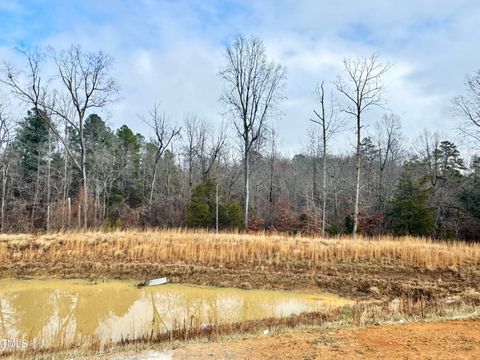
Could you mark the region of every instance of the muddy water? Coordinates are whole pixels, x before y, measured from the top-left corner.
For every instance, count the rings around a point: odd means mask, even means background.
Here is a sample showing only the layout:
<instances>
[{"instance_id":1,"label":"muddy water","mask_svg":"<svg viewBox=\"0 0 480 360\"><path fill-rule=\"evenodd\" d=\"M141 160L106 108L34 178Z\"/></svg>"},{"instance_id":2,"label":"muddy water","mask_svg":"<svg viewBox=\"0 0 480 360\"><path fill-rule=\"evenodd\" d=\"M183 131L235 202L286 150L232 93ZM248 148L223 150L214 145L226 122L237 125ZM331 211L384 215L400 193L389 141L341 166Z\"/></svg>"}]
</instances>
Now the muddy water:
<instances>
[{"instance_id":1,"label":"muddy water","mask_svg":"<svg viewBox=\"0 0 480 360\"><path fill-rule=\"evenodd\" d=\"M350 301L328 294L307 294L291 292L246 290L169 284L155 287L136 288L132 282L120 281L111 281L96 283L78 280L4 280L0 282L0 338L15 339L27 339L30 347L36 348L67 345L95 339L101 343L137 338L153 333L166 332L185 323L190 326L210 326L206 324L221 324L272 317L281 317L304 312L321 310L329 306L343 306Z\"/></svg>"}]
</instances>

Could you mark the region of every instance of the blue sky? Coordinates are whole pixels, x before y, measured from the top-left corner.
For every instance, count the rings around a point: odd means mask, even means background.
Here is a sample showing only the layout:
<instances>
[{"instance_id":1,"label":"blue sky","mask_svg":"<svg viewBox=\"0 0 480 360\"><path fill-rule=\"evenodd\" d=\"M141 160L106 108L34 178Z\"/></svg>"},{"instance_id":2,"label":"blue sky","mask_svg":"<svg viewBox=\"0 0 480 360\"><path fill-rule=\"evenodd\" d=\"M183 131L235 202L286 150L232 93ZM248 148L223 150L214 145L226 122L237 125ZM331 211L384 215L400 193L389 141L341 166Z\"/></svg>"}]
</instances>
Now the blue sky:
<instances>
[{"instance_id":1,"label":"blue sky","mask_svg":"<svg viewBox=\"0 0 480 360\"><path fill-rule=\"evenodd\" d=\"M0 59L18 62L14 49L18 46L51 46L63 48L76 43L89 50L104 50L115 58L114 76L122 88L122 101L112 105L102 114L114 128L126 123L136 131L148 131L137 116L147 112L154 102L159 102L172 121L181 122L186 114L194 112L216 123L221 121L222 105L218 102L223 86L217 74L224 61L224 47L236 33L259 36L264 40L269 56L287 67L286 101L282 103L282 115L274 122L280 133L283 148L291 153L301 150L304 145L312 111L315 107L314 88L320 80L331 81L341 70L341 58L357 55L379 54L382 60L393 65L385 80L388 110L401 116L405 134L412 139L424 128L453 136L457 123L452 113L450 99L462 92L465 75L480 68L480 54L478 26L480 22L480 5L478 1L421 1L344 1L307 0L251 1L187 1L161 0L31 1L0 0ZM385 110L368 113L367 124L373 124ZM341 144L350 145L350 132L339 134Z\"/></svg>"}]
</instances>

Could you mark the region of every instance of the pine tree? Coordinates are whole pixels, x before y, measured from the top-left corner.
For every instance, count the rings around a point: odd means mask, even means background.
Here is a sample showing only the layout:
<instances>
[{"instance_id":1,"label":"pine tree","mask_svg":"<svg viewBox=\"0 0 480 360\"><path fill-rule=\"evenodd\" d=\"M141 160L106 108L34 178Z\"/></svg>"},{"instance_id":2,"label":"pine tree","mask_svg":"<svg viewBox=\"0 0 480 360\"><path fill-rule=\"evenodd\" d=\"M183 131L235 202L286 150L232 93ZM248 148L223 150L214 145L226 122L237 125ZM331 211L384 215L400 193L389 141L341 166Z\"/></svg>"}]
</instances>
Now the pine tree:
<instances>
[{"instance_id":1,"label":"pine tree","mask_svg":"<svg viewBox=\"0 0 480 360\"><path fill-rule=\"evenodd\" d=\"M39 166L44 162L47 148L48 138L48 129L41 117L36 115L34 110L32 110L28 112L27 117L20 123L20 127L18 131L15 146L21 158L21 164L22 174L26 182L31 182L35 177Z\"/></svg>"},{"instance_id":2,"label":"pine tree","mask_svg":"<svg viewBox=\"0 0 480 360\"><path fill-rule=\"evenodd\" d=\"M391 228L396 235L408 235L423 236L431 234L435 228L434 211L435 209L429 206L428 202L430 197L430 190L425 188L423 181L417 181L409 174L405 172L400 179L395 196L390 201L390 207L387 216L391 223Z\"/></svg>"},{"instance_id":3,"label":"pine tree","mask_svg":"<svg viewBox=\"0 0 480 360\"><path fill-rule=\"evenodd\" d=\"M191 202L188 206L187 215L187 225L191 227L214 228L216 219L215 208L216 195L215 184L211 179L207 179L192 190ZM243 215L242 210L238 202L231 200L230 201L219 203L219 226L222 228L240 228L244 225L242 219Z\"/></svg>"}]
</instances>

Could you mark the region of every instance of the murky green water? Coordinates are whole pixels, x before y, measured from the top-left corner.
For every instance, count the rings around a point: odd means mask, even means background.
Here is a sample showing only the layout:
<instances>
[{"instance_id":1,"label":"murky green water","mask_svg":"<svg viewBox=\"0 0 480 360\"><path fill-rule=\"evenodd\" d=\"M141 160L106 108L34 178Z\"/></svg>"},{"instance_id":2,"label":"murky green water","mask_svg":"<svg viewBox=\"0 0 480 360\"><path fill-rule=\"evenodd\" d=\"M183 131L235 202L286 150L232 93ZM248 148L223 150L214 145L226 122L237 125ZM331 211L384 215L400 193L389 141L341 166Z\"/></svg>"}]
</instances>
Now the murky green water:
<instances>
[{"instance_id":1,"label":"murky green water","mask_svg":"<svg viewBox=\"0 0 480 360\"><path fill-rule=\"evenodd\" d=\"M31 347L62 346L94 338L102 343L142 337L153 332L165 332L186 322L198 326L202 324L221 324L272 317L280 317L306 312L322 310L327 306L343 306L350 301L328 294L305 294L292 292L245 290L170 284L154 287L136 288L132 282L120 281L111 281L95 284L79 280L2 280L0 284L0 338L15 339L27 339Z\"/></svg>"}]
</instances>

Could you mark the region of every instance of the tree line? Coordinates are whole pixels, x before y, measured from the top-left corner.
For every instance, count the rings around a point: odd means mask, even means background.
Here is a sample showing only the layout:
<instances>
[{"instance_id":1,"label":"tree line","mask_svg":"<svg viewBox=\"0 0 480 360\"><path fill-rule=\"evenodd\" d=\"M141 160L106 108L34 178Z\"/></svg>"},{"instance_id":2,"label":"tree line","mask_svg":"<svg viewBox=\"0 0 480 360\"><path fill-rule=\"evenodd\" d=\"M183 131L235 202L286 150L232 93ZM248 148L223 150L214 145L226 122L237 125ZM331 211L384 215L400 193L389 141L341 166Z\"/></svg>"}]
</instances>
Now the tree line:
<instances>
[{"instance_id":1,"label":"tree line","mask_svg":"<svg viewBox=\"0 0 480 360\"><path fill-rule=\"evenodd\" d=\"M438 238L477 240L480 233L480 156L473 155L467 165L454 142L426 130L417 136L415 149L406 149L400 117L387 110L381 118L372 121L364 115L373 108L385 109L384 76L391 68L376 55L343 59L343 70L332 83L319 79L315 94L317 103L310 119L303 119L308 130L308 147L291 158L281 155L277 133L270 120L279 117L287 78L285 67L267 57L265 46L259 38L238 36L226 48L224 66L218 71L225 88L220 98L225 110L221 123L209 121L198 114L190 114L180 121L172 121L157 103L139 117L151 130L151 137L133 132L126 124L114 130L97 114L119 99L119 86L111 75L113 59L103 52L86 52L76 45L61 51L51 48L18 50L25 63L19 67L4 63L0 79L2 98L0 105L0 157L1 183L0 226L2 232L12 232L82 228L171 227L238 228L324 235L352 234L375 235L385 234L431 236ZM459 122L459 130L470 138L474 147L480 138L480 71L467 77L465 93L452 100ZM332 143L337 136L348 137L355 141L355 151L339 155ZM29 110L23 115L9 113L8 103L19 102Z\"/></svg>"}]
</instances>

